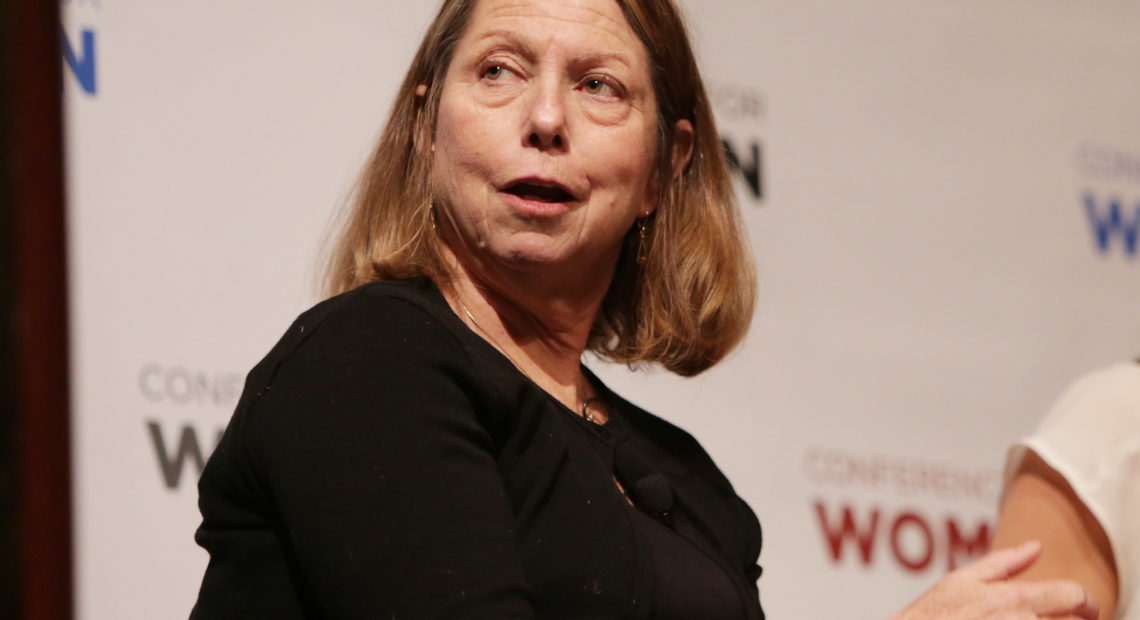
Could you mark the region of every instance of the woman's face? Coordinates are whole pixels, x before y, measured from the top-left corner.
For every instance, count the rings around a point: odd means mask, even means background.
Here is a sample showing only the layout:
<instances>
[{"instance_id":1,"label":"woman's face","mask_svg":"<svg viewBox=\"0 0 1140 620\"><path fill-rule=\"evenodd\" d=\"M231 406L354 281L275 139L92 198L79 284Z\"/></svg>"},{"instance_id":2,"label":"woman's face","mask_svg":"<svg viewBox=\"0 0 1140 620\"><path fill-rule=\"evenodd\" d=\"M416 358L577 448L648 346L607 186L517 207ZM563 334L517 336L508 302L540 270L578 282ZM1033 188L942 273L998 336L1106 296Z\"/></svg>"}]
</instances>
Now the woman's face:
<instances>
[{"instance_id":1,"label":"woman's face","mask_svg":"<svg viewBox=\"0 0 1140 620\"><path fill-rule=\"evenodd\" d=\"M446 234L451 248L490 269L564 275L569 277L608 278L616 262L622 239L637 217L651 212L657 203L652 186L657 114L646 51L614 0L479 0L444 80L435 134L433 183L438 203L456 225Z\"/></svg>"}]
</instances>

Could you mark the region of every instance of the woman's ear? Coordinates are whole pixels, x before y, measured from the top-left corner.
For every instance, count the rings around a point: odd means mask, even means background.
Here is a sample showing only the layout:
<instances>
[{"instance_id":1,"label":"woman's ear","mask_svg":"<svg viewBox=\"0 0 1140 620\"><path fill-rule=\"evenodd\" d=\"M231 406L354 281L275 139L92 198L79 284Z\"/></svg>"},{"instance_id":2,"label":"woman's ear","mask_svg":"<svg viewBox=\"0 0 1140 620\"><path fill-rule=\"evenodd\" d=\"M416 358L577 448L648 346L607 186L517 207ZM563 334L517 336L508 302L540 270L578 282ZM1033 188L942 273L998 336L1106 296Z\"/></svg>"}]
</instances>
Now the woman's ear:
<instances>
[{"instance_id":1,"label":"woman's ear","mask_svg":"<svg viewBox=\"0 0 1140 620\"><path fill-rule=\"evenodd\" d=\"M695 138L695 133L692 123L685 119L678 120L674 128L673 144L670 164L673 182L680 178L691 159ZM650 180L646 210L638 215L645 218L656 210L661 189L659 186L660 178L655 175Z\"/></svg>"},{"instance_id":2,"label":"woman's ear","mask_svg":"<svg viewBox=\"0 0 1140 620\"><path fill-rule=\"evenodd\" d=\"M415 90L415 102L416 118L415 122L417 126L413 133L413 145L416 150L422 152L422 146L419 139L423 129L419 127L421 120L421 116L427 103L428 86L425 84L418 84ZM434 152L434 142L430 146L431 152Z\"/></svg>"},{"instance_id":3,"label":"woman's ear","mask_svg":"<svg viewBox=\"0 0 1140 620\"><path fill-rule=\"evenodd\" d=\"M677 120L674 130L673 150L671 163L674 182L681 176L691 160L695 138L695 132L692 123L686 119Z\"/></svg>"}]
</instances>

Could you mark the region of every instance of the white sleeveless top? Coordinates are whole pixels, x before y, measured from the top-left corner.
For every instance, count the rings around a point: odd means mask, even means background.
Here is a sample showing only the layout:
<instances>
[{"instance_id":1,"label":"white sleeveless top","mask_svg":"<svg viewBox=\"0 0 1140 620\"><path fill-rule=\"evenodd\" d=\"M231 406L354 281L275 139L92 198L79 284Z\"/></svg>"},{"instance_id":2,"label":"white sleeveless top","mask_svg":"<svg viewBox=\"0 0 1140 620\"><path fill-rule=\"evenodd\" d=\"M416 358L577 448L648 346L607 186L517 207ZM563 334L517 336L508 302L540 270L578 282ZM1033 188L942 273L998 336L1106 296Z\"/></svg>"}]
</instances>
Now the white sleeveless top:
<instances>
[{"instance_id":1,"label":"white sleeveless top","mask_svg":"<svg viewBox=\"0 0 1140 620\"><path fill-rule=\"evenodd\" d=\"M1114 553L1119 584L1119 597L1114 620L1140 620L1140 364L1122 363L1080 378L1058 401L1034 433L1011 448L1006 466L1004 483L1007 488L1029 448L1065 478L1106 532Z\"/></svg>"}]
</instances>

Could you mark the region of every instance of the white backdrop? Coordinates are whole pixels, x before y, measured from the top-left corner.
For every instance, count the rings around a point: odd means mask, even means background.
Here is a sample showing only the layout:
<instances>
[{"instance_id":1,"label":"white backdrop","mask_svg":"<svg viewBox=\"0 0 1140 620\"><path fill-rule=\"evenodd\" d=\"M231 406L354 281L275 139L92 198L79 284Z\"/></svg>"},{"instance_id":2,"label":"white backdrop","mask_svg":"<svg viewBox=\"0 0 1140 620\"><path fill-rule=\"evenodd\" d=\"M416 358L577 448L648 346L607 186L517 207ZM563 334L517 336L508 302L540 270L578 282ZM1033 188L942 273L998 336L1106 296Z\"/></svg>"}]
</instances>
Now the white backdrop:
<instances>
[{"instance_id":1,"label":"white backdrop","mask_svg":"<svg viewBox=\"0 0 1140 620\"><path fill-rule=\"evenodd\" d=\"M692 381L592 363L617 391L697 434L759 515L766 530L761 595L770 618L885 618L941 575L981 550L995 514L997 479L1006 444L1030 428L1065 384L1080 372L1140 353L1140 121L1140 38L1140 6L1123 0L1077 5L1059 0L988 2L690 0L687 5L723 134L740 163L737 188L761 268L761 299L750 339L726 363ZM184 617L192 605L207 557L191 541L197 522L195 478L231 411L245 372L266 352L295 315L312 303L316 251L385 117L388 104L435 6L420 0L239 0L173 3L138 0L64 0L73 382L77 618L125 620Z\"/></svg>"}]
</instances>

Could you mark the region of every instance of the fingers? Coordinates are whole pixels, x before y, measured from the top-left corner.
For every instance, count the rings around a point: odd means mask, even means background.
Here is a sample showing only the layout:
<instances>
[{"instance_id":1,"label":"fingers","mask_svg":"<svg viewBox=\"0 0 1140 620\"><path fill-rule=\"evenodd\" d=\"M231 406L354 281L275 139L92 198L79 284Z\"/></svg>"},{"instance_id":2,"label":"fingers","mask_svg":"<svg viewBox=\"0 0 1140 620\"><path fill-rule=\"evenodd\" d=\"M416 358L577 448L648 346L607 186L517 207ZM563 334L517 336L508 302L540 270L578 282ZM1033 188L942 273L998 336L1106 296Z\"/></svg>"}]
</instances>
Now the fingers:
<instances>
[{"instance_id":1,"label":"fingers","mask_svg":"<svg viewBox=\"0 0 1140 620\"><path fill-rule=\"evenodd\" d=\"M1010 584L1019 599L1036 615L1043 618L1050 618L1076 616L1085 620L1098 620L1099 604L1085 589L1074 581L1050 581ZM1016 576L1032 565L1040 555L1042 547L1039 541L1030 541L1018 546L991 552L977 562L959 571L959 575L966 579L975 579L987 583L1001 582Z\"/></svg>"},{"instance_id":2,"label":"fingers","mask_svg":"<svg viewBox=\"0 0 1140 620\"><path fill-rule=\"evenodd\" d=\"M1030 618L1038 620L1076 617L1085 620L1098 620L1099 606L1094 597L1076 582L1065 580L1039 581L1007 581L1031 565L1041 554L1041 543L1034 541L1019 546L990 553L974 564L953 572L925 593L894 620L982 618Z\"/></svg>"},{"instance_id":3,"label":"fingers","mask_svg":"<svg viewBox=\"0 0 1140 620\"><path fill-rule=\"evenodd\" d=\"M1099 604L1084 588L1074 582L1058 580L1018 584L1021 595L1035 614L1044 618L1076 616L1086 620L1098 620Z\"/></svg>"},{"instance_id":4,"label":"fingers","mask_svg":"<svg viewBox=\"0 0 1140 620\"><path fill-rule=\"evenodd\" d=\"M1031 565L1040 555L1042 548L1039 541L1029 541L1019 546L992 552L973 564L960 570L960 575L986 582L1001 581L1015 576Z\"/></svg>"}]
</instances>

